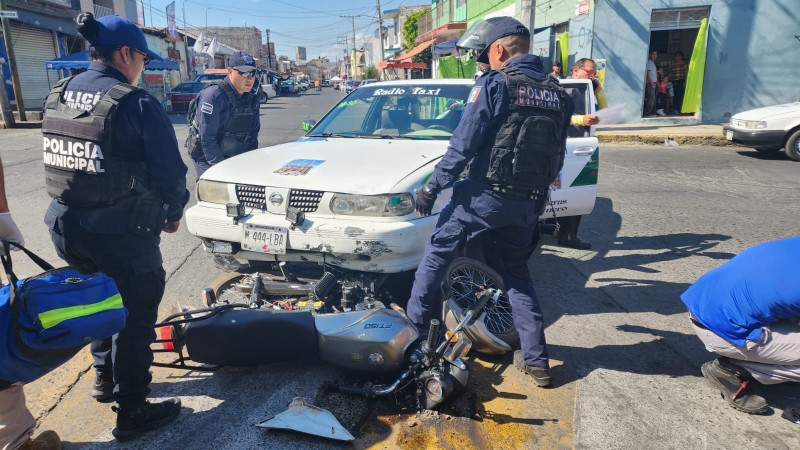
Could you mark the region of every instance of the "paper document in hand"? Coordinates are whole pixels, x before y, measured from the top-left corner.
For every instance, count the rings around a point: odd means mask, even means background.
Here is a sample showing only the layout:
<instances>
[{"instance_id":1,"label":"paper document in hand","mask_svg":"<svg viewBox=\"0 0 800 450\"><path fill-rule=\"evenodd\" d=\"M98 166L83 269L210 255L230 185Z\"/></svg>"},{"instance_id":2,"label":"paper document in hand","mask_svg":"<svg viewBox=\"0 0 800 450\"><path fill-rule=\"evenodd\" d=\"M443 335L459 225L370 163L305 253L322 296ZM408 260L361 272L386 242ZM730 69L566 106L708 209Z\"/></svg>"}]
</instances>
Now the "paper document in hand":
<instances>
[{"instance_id":1,"label":"paper document in hand","mask_svg":"<svg viewBox=\"0 0 800 450\"><path fill-rule=\"evenodd\" d=\"M598 124L603 125L615 124L621 122L622 114L625 104L621 104L599 110L594 113L600 120Z\"/></svg>"}]
</instances>

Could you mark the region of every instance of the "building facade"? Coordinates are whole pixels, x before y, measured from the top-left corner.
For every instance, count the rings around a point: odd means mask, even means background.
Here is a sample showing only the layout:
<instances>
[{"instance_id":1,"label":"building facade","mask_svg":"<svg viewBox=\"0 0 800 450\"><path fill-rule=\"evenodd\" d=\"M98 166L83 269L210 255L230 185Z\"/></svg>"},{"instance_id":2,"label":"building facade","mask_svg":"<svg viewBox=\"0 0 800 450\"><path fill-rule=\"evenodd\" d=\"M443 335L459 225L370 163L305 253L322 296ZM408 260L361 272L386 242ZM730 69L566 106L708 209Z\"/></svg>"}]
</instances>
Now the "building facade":
<instances>
[{"instance_id":1,"label":"building facade","mask_svg":"<svg viewBox=\"0 0 800 450\"><path fill-rule=\"evenodd\" d=\"M697 56L692 52L704 48L704 67L700 105L696 115L684 119L709 123L725 122L731 114L759 107L796 101L800 92L800 78L785 74L784 67L793 67L800 58L800 43L797 39L799 10L797 0L761 0L739 1L717 0L642 0L634 6L618 0L601 0L596 3L592 56L606 60L605 87L610 104L625 104L623 120L627 122L649 121L654 119L641 119L645 66L649 50L656 50L659 54L655 65L666 68L675 52L682 51L688 61ZM704 45L697 45L696 39L703 19L707 22Z\"/></svg>"},{"instance_id":2,"label":"building facade","mask_svg":"<svg viewBox=\"0 0 800 450\"><path fill-rule=\"evenodd\" d=\"M40 110L43 101L49 92L53 82L67 74L57 71L47 71L45 67L46 61L68 55L85 49L85 42L78 32L74 19L80 11L80 5L77 1L65 0L8 0L6 4L9 11L17 11L18 19L10 19L11 44L14 50L22 95L23 103L27 109ZM16 104L13 88L11 73L6 52L6 38L0 28L0 56L7 61L2 66L2 79L10 100Z\"/></svg>"}]
</instances>

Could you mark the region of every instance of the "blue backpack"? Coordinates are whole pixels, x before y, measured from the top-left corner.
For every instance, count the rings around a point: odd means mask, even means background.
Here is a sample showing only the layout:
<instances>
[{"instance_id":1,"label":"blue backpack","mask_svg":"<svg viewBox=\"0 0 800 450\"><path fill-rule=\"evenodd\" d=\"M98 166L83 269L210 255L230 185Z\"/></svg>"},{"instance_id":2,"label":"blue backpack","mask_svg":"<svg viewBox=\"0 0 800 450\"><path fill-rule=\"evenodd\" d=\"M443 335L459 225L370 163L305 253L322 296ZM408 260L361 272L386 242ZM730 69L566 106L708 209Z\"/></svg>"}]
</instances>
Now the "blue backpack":
<instances>
[{"instance_id":1,"label":"blue backpack","mask_svg":"<svg viewBox=\"0 0 800 450\"><path fill-rule=\"evenodd\" d=\"M0 381L13 382L30 382L46 374L71 358L89 342L114 335L124 328L127 312L113 279L102 273L83 274L70 267L55 268L30 251L16 244L2 241L5 253L0 256L9 284L0 288ZM13 272L10 245L15 245L46 272L20 281Z\"/></svg>"}]
</instances>

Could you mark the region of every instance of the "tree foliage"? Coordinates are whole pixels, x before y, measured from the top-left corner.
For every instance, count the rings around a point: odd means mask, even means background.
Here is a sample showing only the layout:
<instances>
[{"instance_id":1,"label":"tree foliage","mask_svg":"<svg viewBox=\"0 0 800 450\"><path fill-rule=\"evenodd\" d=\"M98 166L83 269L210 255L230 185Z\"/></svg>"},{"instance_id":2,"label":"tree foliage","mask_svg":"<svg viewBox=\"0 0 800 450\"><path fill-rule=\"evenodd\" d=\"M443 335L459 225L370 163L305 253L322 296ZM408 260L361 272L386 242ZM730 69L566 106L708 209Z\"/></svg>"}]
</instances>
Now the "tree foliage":
<instances>
[{"instance_id":1,"label":"tree foliage","mask_svg":"<svg viewBox=\"0 0 800 450\"><path fill-rule=\"evenodd\" d=\"M278 58L279 61L289 61L289 57L285 55L280 55Z\"/></svg>"},{"instance_id":2,"label":"tree foliage","mask_svg":"<svg viewBox=\"0 0 800 450\"><path fill-rule=\"evenodd\" d=\"M409 51L415 47L416 47L416 40L418 36L418 19L423 15L431 11L429 10L424 10L413 13L406 18L403 27L403 33L404 41L403 46L406 51ZM432 59L432 53L430 47L411 59L413 62L426 63L430 63Z\"/></svg>"},{"instance_id":3,"label":"tree foliage","mask_svg":"<svg viewBox=\"0 0 800 450\"><path fill-rule=\"evenodd\" d=\"M377 69L374 65L370 65L366 67L365 66L364 72L362 76L362 80L365 79L377 79L378 77L378 73Z\"/></svg>"}]
</instances>

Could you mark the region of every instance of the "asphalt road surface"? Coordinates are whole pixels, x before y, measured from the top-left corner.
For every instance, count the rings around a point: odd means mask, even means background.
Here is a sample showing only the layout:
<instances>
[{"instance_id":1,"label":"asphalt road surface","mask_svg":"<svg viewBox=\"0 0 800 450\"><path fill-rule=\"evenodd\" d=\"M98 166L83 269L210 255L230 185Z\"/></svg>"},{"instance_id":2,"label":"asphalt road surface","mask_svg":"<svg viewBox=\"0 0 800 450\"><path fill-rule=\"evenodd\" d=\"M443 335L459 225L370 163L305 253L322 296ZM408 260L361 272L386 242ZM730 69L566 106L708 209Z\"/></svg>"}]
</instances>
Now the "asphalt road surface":
<instances>
[{"instance_id":1,"label":"asphalt road surface","mask_svg":"<svg viewBox=\"0 0 800 450\"><path fill-rule=\"evenodd\" d=\"M601 145L598 199L593 213L583 219L580 237L593 243L591 252L559 248L549 236L529 264L544 311L554 384L550 389L538 389L510 364L510 355L497 358L472 356L473 390L442 413L415 415L396 406L393 400L371 401L330 394L325 386L340 379L352 380L355 375L313 360L244 369L224 369L212 374L153 368L152 398L179 396L185 409L172 425L126 444L124 448L329 448L340 444L292 433L261 430L253 425L285 409L295 396L331 410L356 437L354 447L405 448L522 448L539 447L632 448L797 448L799 427L779 417L787 406L800 406L800 392L796 385L757 386L758 393L766 397L775 412L764 416L752 416L733 410L700 375L699 365L713 358L695 337L679 295L702 274L754 244L799 234L800 183L797 176L800 165L780 154L765 158L753 150L730 148ZM88 394L93 377L88 349L59 369L26 387L30 408L40 422L37 430L54 429L62 435L66 448L116 448L111 432L115 418L109 406L93 402ZM12 214L23 232L28 246L51 262L59 262L42 219L49 201L44 189L39 130L0 130L0 146ZM200 307L199 290L222 274L183 224L177 233L161 237L168 280L160 317L168 315L176 303ZM343 94L327 89L273 100L262 108L261 146L276 144L301 136L300 120L321 117ZM39 270L15 254L17 275L31 276ZM185 121L172 115L179 143L187 136ZM243 341L242 346L291 344ZM186 180L194 187L192 166Z\"/></svg>"}]
</instances>

